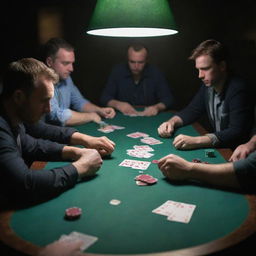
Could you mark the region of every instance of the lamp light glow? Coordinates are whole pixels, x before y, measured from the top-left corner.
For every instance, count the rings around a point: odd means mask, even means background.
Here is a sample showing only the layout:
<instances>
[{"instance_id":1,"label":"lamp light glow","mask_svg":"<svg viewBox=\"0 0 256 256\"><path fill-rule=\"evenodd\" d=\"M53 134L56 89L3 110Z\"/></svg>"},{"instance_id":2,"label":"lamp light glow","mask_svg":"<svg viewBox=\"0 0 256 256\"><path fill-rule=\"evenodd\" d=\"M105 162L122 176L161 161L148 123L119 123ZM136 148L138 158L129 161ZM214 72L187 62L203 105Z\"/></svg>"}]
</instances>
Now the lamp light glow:
<instances>
[{"instance_id":1,"label":"lamp light glow","mask_svg":"<svg viewBox=\"0 0 256 256\"><path fill-rule=\"evenodd\" d=\"M162 36L175 34L178 32L167 0L98 0L89 25L87 33L93 35L119 37L141 37Z\"/></svg>"}]
</instances>

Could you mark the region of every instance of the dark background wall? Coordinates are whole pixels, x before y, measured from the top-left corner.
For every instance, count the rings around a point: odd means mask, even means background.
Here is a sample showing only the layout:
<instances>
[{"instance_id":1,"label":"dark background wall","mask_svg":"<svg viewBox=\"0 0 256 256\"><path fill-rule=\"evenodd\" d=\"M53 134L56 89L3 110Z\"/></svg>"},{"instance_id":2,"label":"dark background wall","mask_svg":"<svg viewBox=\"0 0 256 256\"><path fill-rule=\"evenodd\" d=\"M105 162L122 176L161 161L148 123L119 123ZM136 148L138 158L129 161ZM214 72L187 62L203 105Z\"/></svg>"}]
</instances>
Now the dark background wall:
<instances>
[{"instance_id":1,"label":"dark background wall","mask_svg":"<svg viewBox=\"0 0 256 256\"><path fill-rule=\"evenodd\" d=\"M2 46L0 66L0 75L2 75L4 67L11 61L24 57L38 57L38 51L39 47L47 37L41 38L45 32L53 31L48 36L61 36L76 47L76 59L75 70L72 76L74 81L86 97L97 104L101 92L112 66L126 59L126 48L133 39L100 37L87 35L86 31L96 0L50 0L38 0L36 1L8 1L5 7L1 7L1 42ZM197 72L194 67L194 63L188 60L190 53L201 41L211 38L217 39L228 46L232 57L234 70L249 80L255 94L256 80L254 73L256 69L256 4L254 0L239 0L235 1L223 0L169 0L178 27L179 33L172 36L152 38L142 38L138 40L147 45L150 51L150 61L156 65L164 72L177 99L176 109L183 107L191 98L199 87L200 82L197 77ZM42 12L55 14L58 19L58 26L52 26L43 29L38 27L43 20Z\"/></svg>"}]
</instances>

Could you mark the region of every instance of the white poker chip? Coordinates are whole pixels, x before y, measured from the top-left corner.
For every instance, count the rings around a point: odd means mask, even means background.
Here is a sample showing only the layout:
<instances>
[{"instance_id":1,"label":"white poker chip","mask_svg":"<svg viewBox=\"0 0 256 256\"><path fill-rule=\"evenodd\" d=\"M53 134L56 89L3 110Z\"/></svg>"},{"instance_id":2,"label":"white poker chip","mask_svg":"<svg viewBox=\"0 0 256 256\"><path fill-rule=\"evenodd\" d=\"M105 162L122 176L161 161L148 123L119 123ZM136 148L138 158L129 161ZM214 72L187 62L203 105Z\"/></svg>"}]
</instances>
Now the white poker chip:
<instances>
[{"instance_id":1,"label":"white poker chip","mask_svg":"<svg viewBox=\"0 0 256 256\"><path fill-rule=\"evenodd\" d=\"M118 205L122 202L121 201L116 199L112 199L112 201L111 199L109 203L112 205Z\"/></svg>"}]
</instances>

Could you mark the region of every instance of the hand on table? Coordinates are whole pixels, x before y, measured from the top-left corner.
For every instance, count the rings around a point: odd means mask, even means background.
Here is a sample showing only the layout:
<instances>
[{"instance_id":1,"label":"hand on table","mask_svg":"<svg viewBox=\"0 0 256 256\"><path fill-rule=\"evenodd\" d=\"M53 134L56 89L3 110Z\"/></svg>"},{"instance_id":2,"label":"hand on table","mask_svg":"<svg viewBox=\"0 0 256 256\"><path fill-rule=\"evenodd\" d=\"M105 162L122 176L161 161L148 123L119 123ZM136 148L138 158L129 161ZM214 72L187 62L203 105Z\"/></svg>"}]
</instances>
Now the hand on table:
<instances>
[{"instance_id":1,"label":"hand on table","mask_svg":"<svg viewBox=\"0 0 256 256\"><path fill-rule=\"evenodd\" d=\"M165 137L166 138L171 136L174 131L174 125L170 122L167 121L167 122L162 123L158 128L158 133L161 137Z\"/></svg>"},{"instance_id":2,"label":"hand on table","mask_svg":"<svg viewBox=\"0 0 256 256\"><path fill-rule=\"evenodd\" d=\"M184 150L197 148L198 142L198 138L196 137L189 136L181 134L177 136L176 136L173 142L174 147L177 149L184 149Z\"/></svg>"},{"instance_id":3,"label":"hand on table","mask_svg":"<svg viewBox=\"0 0 256 256\"><path fill-rule=\"evenodd\" d=\"M176 155L171 154L164 157L159 160L158 165L159 168L162 172L164 176L171 180L184 180L188 178L189 171L192 169L193 163L187 161L180 157Z\"/></svg>"},{"instance_id":4,"label":"hand on table","mask_svg":"<svg viewBox=\"0 0 256 256\"><path fill-rule=\"evenodd\" d=\"M147 107L143 110L145 111L140 112L140 115L143 116L154 116L158 114L158 110L157 107L153 106L148 106L150 107Z\"/></svg>"},{"instance_id":5,"label":"hand on table","mask_svg":"<svg viewBox=\"0 0 256 256\"><path fill-rule=\"evenodd\" d=\"M138 115L138 113L133 107L133 106L126 102L122 102L118 103L117 109L121 112L126 115Z\"/></svg>"},{"instance_id":6,"label":"hand on table","mask_svg":"<svg viewBox=\"0 0 256 256\"><path fill-rule=\"evenodd\" d=\"M99 112L98 110L99 115L105 118L112 119L115 115L116 114L114 109L110 107L106 107L104 108L100 108Z\"/></svg>"},{"instance_id":7,"label":"hand on table","mask_svg":"<svg viewBox=\"0 0 256 256\"><path fill-rule=\"evenodd\" d=\"M92 113L83 113L86 115L88 122L93 121L91 122L99 123L101 120L100 114L99 116L97 113L94 112L90 112Z\"/></svg>"},{"instance_id":8,"label":"hand on table","mask_svg":"<svg viewBox=\"0 0 256 256\"><path fill-rule=\"evenodd\" d=\"M73 164L76 168L78 172L80 178L81 178L94 175L100 168L103 162L101 157L99 153L96 149L80 149L79 151L80 155L77 161L73 162Z\"/></svg>"},{"instance_id":9,"label":"hand on table","mask_svg":"<svg viewBox=\"0 0 256 256\"><path fill-rule=\"evenodd\" d=\"M40 251L37 255L38 256L79 256L86 255L81 252L80 247L82 246L83 242L84 241L76 241L72 242L68 241L57 241L48 245L41 250Z\"/></svg>"},{"instance_id":10,"label":"hand on table","mask_svg":"<svg viewBox=\"0 0 256 256\"><path fill-rule=\"evenodd\" d=\"M115 147L115 143L109 139L105 136L100 137L96 137L90 136L91 137L87 138L86 145L88 148L97 149L101 156L111 155L110 154L114 151Z\"/></svg>"},{"instance_id":11,"label":"hand on table","mask_svg":"<svg viewBox=\"0 0 256 256\"><path fill-rule=\"evenodd\" d=\"M237 161L241 159L244 159L251 153L255 150L254 144L249 142L248 143L242 144L237 147L231 156L229 160L230 161L235 162L233 161Z\"/></svg>"}]
</instances>

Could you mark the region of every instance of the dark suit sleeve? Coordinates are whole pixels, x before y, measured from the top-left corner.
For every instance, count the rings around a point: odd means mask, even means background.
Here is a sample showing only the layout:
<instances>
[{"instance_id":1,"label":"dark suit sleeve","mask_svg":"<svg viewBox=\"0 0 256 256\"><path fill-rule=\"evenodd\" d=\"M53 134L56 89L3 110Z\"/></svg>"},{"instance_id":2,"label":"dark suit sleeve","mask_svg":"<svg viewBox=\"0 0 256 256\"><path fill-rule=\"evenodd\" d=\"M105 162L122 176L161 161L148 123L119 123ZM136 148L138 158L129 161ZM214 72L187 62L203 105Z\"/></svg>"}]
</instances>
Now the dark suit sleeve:
<instances>
[{"instance_id":1,"label":"dark suit sleeve","mask_svg":"<svg viewBox=\"0 0 256 256\"><path fill-rule=\"evenodd\" d=\"M159 101L158 103L163 103L166 107L168 109L174 106L175 102L175 100L171 90L167 81L162 72L157 69L154 70L156 70L155 74L156 73L155 81L157 85L157 89L156 94L157 92L157 97Z\"/></svg>"},{"instance_id":2,"label":"dark suit sleeve","mask_svg":"<svg viewBox=\"0 0 256 256\"><path fill-rule=\"evenodd\" d=\"M107 106L107 105L109 101L118 98L116 97L117 93L117 86L118 72L115 67L111 72L111 73L101 95L100 102L102 106Z\"/></svg>"},{"instance_id":3,"label":"dark suit sleeve","mask_svg":"<svg viewBox=\"0 0 256 256\"><path fill-rule=\"evenodd\" d=\"M73 128L69 127L62 127L54 125L48 124L42 121L37 122L39 123L33 124L25 124L26 132L30 135L35 138L40 138L49 140L57 142L63 144L70 144L70 139L73 133L77 132L77 130Z\"/></svg>"},{"instance_id":4,"label":"dark suit sleeve","mask_svg":"<svg viewBox=\"0 0 256 256\"><path fill-rule=\"evenodd\" d=\"M57 156L60 161L61 151L63 146L47 141L39 140L39 141L23 134L21 135L22 149L23 156L22 157L19 151L15 139L9 134L1 130L0 131L0 156L1 154L0 163L0 191L8 197L13 198L17 200L34 201L47 199L56 196L75 185L77 181L78 174L74 166L70 164L62 167L49 170L30 170L26 164L25 165L24 156L33 158L38 155L39 159L46 159L41 156L45 154L52 157Z\"/></svg>"},{"instance_id":5,"label":"dark suit sleeve","mask_svg":"<svg viewBox=\"0 0 256 256\"><path fill-rule=\"evenodd\" d=\"M205 105L204 99L205 97L205 89L202 85L201 87L192 100L185 108L176 114L177 115L183 120L183 125L187 125L192 123L198 120L201 116L207 112Z\"/></svg>"}]
</instances>

